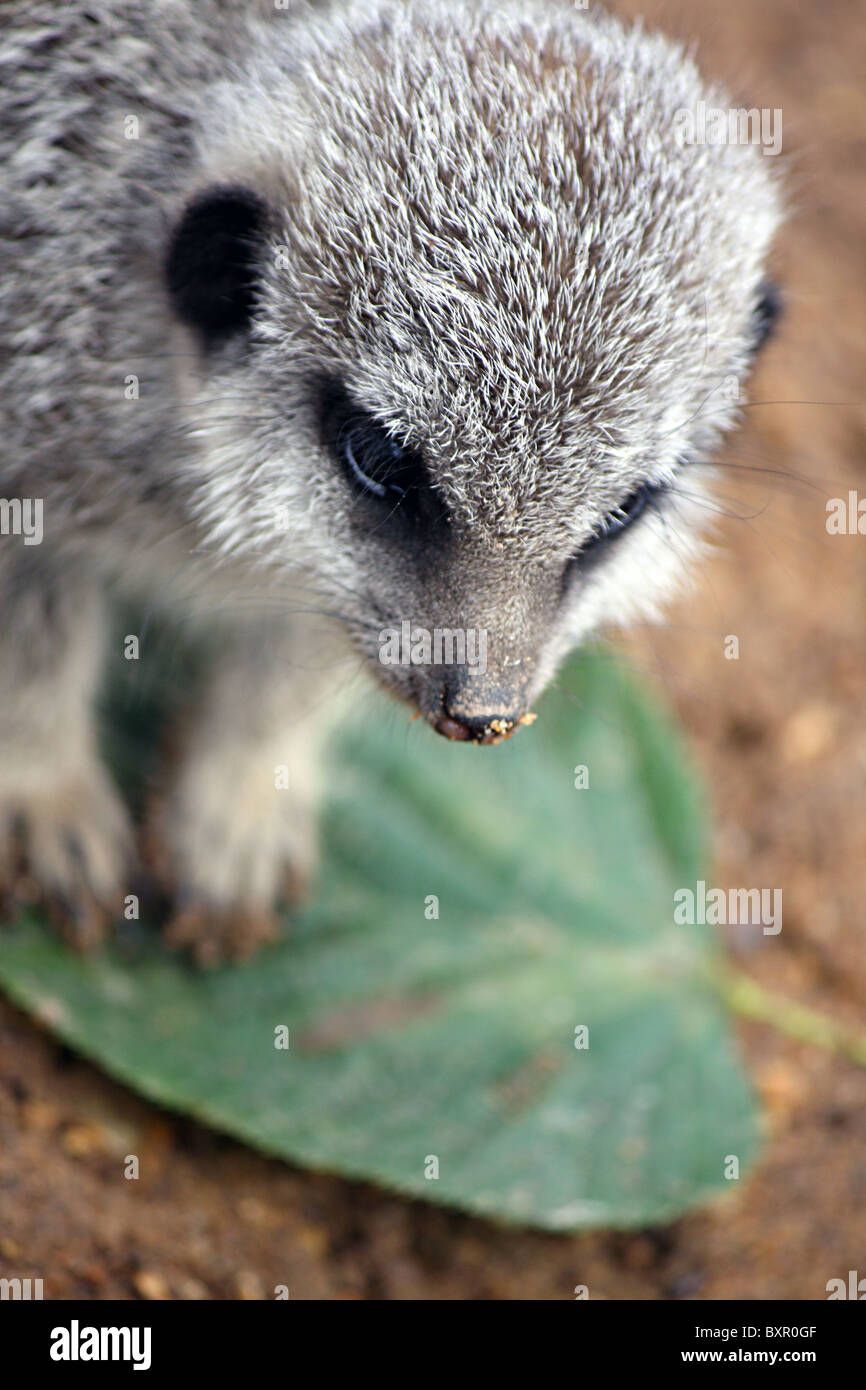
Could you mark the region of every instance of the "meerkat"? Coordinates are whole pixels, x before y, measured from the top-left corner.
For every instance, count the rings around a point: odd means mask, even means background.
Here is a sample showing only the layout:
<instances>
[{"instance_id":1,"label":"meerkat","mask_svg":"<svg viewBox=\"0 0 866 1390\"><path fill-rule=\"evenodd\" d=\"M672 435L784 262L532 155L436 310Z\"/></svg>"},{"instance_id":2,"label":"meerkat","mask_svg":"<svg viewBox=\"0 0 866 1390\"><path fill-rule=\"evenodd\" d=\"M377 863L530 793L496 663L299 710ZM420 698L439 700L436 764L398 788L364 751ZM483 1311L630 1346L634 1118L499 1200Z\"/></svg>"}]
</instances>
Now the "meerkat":
<instances>
[{"instance_id":1,"label":"meerkat","mask_svg":"<svg viewBox=\"0 0 866 1390\"><path fill-rule=\"evenodd\" d=\"M206 684L148 825L172 903L167 937L205 961L243 953L269 936L286 878L301 886L315 867L317 770L346 663L358 662L442 736L490 744L517 729L567 653L597 628L653 614L689 571L708 519L705 463L737 415L737 393L775 310L764 266L782 211L777 178L759 148L678 139L677 113L727 103L677 44L566 0L348 0L317 4L217 0L6 0L0 20L1 488L6 522L40 512L40 536L6 524L0 542L0 876L12 898L22 883L58 912L73 940L89 944L119 915L137 840L120 795L99 759L95 707L113 601L131 594L217 636ZM382 664L381 632L406 621L421 628L485 632L484 670L448 662Z\"/></svg>"}]
</instances>

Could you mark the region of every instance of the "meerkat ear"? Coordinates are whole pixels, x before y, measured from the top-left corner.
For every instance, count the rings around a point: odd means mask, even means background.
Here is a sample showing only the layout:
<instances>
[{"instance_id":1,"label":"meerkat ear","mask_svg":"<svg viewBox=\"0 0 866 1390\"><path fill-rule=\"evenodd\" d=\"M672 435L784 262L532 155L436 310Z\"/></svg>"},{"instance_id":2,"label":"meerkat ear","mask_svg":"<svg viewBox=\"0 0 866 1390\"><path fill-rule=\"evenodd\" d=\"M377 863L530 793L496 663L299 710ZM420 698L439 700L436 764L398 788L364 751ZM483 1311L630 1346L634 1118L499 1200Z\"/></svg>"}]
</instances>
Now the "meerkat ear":
<instances>
[{"instance_id":1,"label":"meerkat ear","mask_svg":"<svg viewBox=\"0 0 866 1390\"><path fill-rule=\"evenodd\" d=\"M783 300L779 288L771 282L765 281L760 287L759 298L753 318L753 352L757 352L772 335L783 310Z\"/></svg>"},{"instance_id":2,"label":"meerkat ear","mask_svg":"<svg viewBox=\"0 0 866 1390\"><path fill-rule=\"evenodd\" d=\"M251 321L254 304L257 273L268 216L267 205L258 194L242 186L214 186L197 195L186 208L171 237L165 263L166 280L172 303L182 320L201 333L209 347L245 329Z\"/></svg>"}]
</instances>

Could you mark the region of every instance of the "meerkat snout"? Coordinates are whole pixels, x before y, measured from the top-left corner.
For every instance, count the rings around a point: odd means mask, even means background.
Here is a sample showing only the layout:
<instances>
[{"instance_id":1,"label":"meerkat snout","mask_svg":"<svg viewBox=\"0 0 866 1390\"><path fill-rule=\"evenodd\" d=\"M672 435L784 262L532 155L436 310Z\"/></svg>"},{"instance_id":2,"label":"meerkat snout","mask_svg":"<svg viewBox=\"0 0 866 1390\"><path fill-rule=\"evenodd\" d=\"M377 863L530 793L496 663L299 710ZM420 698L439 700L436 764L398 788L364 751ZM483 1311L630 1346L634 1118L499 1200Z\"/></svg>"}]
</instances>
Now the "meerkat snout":
<instances>
[{"instance_id":1,"label":"meerkat snout","mask_svg":"<svg viewBox=\"0 0 866 1390\"><path fill-rule=\"evenodd\" d=\"M438 703L427 717L436 732L453 741L470 741L484 745L496 744L514 732L528 713L523 681L487 680L485 674L470 671L466 675L463 668L453 668L445 674Z\"/></svg>"}]
</instances>

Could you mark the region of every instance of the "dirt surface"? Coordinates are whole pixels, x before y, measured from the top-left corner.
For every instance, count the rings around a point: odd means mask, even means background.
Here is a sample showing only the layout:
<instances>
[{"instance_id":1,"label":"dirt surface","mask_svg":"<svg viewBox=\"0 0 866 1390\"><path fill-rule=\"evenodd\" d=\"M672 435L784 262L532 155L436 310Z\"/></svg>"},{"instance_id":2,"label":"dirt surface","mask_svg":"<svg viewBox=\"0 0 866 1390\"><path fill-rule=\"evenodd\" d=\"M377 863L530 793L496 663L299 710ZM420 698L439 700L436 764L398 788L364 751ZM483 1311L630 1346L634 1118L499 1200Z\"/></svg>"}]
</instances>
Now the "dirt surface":
<instances>
[{"instance_id":1,"label":"dirt surface","mask_svg":"<svg viewBox=\"0 0 866 1390\"><path fill-rule=\"evenodd\" d=\"M725 79L745 104L782 108L792 219L780 243L776 266L788 300L785 324L761 361L744 427L727 451L720 550L706 568L697 593L679 604L667 625L629 640L628 658L672 702L703 766L718 814L715 883L783 888L785 925L779 937L731 937L731 961L766 987L866 1033L866 951L864 947L866 728L864 724L866 536L827 536L825 501L866 487L864 252L866 245L866 11L858 0L826 0L820 7L788 0L732 0L726 5L645 3L617 6L697 42L705 70ZM662 1230L565 1238L496 1230L486 1223L384 1195L371 1188L297 1171L143 1104L59 1047L13 1008L0 1002L0 1276L43 1276L46 1298L270 1298L279 1283L300 1299L569 1299L577 1283L604 1299L822 1299L828 1279L866 1268L866 1069L761 1023L737 1027L750 1072L764 1100L767 1140L757 1171L716 1205ZM135 1184L119 1177L123 1154L139 1153L144 1176ZM739 637L740 660L725 659L725 638Z\"/></svg>"}]
</instances>

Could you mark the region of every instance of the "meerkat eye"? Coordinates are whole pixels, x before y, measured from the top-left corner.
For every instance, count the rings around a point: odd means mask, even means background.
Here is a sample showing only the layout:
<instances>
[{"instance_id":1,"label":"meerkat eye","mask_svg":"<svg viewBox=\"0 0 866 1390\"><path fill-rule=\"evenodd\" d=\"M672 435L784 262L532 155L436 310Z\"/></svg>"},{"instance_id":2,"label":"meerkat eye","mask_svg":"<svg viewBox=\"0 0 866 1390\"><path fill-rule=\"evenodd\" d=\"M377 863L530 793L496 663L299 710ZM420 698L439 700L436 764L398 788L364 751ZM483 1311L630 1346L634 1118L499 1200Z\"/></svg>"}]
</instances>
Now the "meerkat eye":
<instances>
[{"instance_id":1,"label":"meerkat eye","mask_svg":"<svg viewBox=\"0 0 866 1390\"><path fill-rule=\"evenodd\" d=\"M599 531L593 536L584 549L609 540L623 531L641 516L650 502L656 498L664 489L660 484L645 483L636 489L620 504L606 516Z\"/></svg>"},{"instance_id":2,"label":"meerkat eye","mask_svg":"<svg viewBox=\"0 0 866 1390\"><path fill-rule=\"evenodd\" d=\"M364 494L398 504L411 493L423 487L427 481L424 465L417 454L402 447L373 415L353 402L342 388L332 385L323 392L321 410L322 432L327 445L351 485Z\"/></svg>"},{"instance_id":3,"label":"meerkat eye","mask_svg":"<svg viewBox=\"0 0 866 1390\"><path fill-rule=\"evenodd\" d=\"M667 488L662 482L644 482L607 515L598 529L571 558L563 571L562 592L566 595L573 579L586 565L589 570L605 553L608 545L640 517Z\"/></svg>"},{"instance_id":4,"label":"meerkat eye","mask_svg":"<svg viewBox=\"0 0 866 1390\"><path fill-rule=\"evenodd\" d=\"M403 451L390 437L372 432L366 421L348 423L336 442L336 453L355 482L363 489L380 498L386 497L389 491L400 496L404 496L407 488L401 485L403 458Z\"/></svg>"},{"instance_id":5,"label":"meerkat eye","mask_svg":"<svg viewBox=\"0 0 866 1390\"><path fill-rule=\"evenodd\" d=\"M783 310L783 300L779 287L766 280L760 287L758 302L753 315L752 326L753 336L752 351L757 352L772 335Z\"/></svg>"},{"instance_id":6,"label":"meerkat eye","mask_svg":"<svg viewBox=\"0 0 866 1390\"><path fill-rule=\"evenodd\" d=\"M607 515L598 530L580 548L566 564L562 578L562 593L566 593L575 574L582 570L584 561L590 569L605 552L609 543L613 541L640 517L667 489L664 484L647 482L638 487Z\"/></svg>"}]
</instances>

